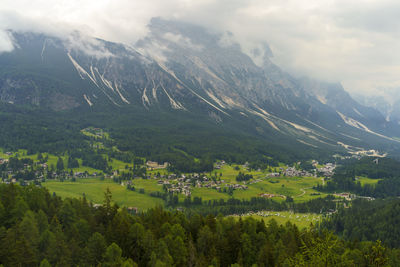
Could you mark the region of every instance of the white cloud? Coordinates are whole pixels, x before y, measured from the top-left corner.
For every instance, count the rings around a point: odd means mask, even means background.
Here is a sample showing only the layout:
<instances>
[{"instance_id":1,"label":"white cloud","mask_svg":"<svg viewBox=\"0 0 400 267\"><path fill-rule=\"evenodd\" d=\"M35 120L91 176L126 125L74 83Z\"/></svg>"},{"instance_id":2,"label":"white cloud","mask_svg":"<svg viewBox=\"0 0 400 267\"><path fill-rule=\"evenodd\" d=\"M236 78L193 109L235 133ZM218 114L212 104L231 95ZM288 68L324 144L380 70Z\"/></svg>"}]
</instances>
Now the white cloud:
<instances>
[{"instance_id":1,"label":"white cloud","mask_svg":"<svg viewBox=\"0 0 400 267\"><path fill-rule=\"evenodd\" d=\"M204 47L200 45L194 44L192 42L189 38L185 37L180 34L176 34L169 32L168 32L163 35L163 38L171 42L178 43L183 46L185 46L189 48L194 50L201 51Z\"/></svg>"},{"instance_id":2,"label":"white cloud","mask_svg":"<svg viewBox=\"0 0 400 267\"><path fill-rule=\"evenodd\" d=\"M11 38L8 33L2 30L0 30L0 53L5 52L9 52L13 50L14 48L14 46Z\"/></svg>"},{"instance_id":3,"label":"white cloud","mask_svg":"<svg viewBox=\"0 0 400 267\"><path fill-rule=\"evenodd\" d=\"M273 60L284 69L296 75L306 75L330 81L341 81L349 91L373 91L377 88L400 87L398 76L400 69L400 53L396 51L400 45L400 2L393 0L328 0L324 1L316 0L299 1L293 0L166 0L68 0L2 0L0 4L0 51L7 51L13 48L11 41L1 30L8 28L19 30L33 30L62 35L75 29L104 39L132 44L147 34L146 26L152 17L158 16L186 21L201 25L217 31L233 33L233 38L239 41L244 51L259 61L267 42L274 55ZM222 42L227 46L231 41L231 36L227 36Z\"/></svg>"}]
</instances>

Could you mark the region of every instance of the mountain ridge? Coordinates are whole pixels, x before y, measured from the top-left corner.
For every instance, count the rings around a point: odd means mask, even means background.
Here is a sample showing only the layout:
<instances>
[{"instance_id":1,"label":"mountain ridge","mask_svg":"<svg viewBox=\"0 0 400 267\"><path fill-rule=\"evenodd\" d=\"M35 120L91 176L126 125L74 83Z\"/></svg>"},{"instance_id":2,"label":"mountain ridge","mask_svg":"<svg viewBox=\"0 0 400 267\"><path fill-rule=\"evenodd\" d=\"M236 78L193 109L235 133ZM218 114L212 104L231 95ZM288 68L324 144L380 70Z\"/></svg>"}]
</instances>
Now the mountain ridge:
<instances>
[{"instance_id":1,"label":"mountain ridge","mask_svg":"<svg viewBox=\"0 0 400 267\"><path fill-rule=\"evenodd\" d=\"M352 99L341 86L319 82L309 79L296 79L284 72L265 57L263 67L257 66L250 57L241 52L240 46L235 43L221 44L223 35L210 33L198 26L156 18L149 25L150 34L131 47L94 38L88 41L77 33L66 41L45 35L12 33L18 45L14 52L0 54L0 100L5 103L49 108L56 111L69 111L82 108L93 113L96 107L108 109L110 104L131 114L130 107L135 106L144 112L148 110L173 111L199 114L218 125L228 124L234 132L245 119L249 135L256 135L263 139L278 139L295 141L309 149L328 149L333 153L350 151L349 146L354 148L387 150L397 143L398 129L387 121L373 109L362 106Z\"/></svg>"}]
</instances>

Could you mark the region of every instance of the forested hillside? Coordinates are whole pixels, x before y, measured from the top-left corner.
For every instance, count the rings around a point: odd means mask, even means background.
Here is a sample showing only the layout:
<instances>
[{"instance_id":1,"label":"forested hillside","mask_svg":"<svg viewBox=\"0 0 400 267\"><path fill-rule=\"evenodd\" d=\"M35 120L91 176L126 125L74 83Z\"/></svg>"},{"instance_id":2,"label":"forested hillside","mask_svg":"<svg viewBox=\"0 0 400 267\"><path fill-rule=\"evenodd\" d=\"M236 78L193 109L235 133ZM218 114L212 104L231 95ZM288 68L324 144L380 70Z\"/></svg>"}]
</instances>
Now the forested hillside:
<instances>
[{"instance_id":1,"label":"forested hillside","mask_svg":"<svg viewBox=\"0 0 400 267\"><path fill-rule=\"evenodd\" d=\"M398 196L400 193L400 162L394 159L390 158L365 157L360 159L355 159L344 161L340 167L336 168L335 173L330 180L328 180L325 186L321 185L315 188L321 191L329 192L340 191L349 191L360 195L381 198ZM374 185L369 184L363 185L358 181L358 177L368 177L373 179L377 179L377 183Z\"/></svg>"},{"instance_id":2,"label":"forested hillside","mask_svg":"<svg viewBox=\"0 0 400 267\"><path fill-rule=\"evenodd\" d=\"M400 228L399 224L400 218L400 199L388 199L384 200L380 199L375 201L357 200L352 202L352 206L347 209L340 209L338 213L333 215L330 219L323 222L322 227L327 228L334 231L338 234L349 240L356 240L360 241L371 240L382 240L382 242L389 246L399 248L400 246Z\"/></svg>"},{"instance_id":3,"label":"forested hillside","mask_svg":"<svg viewBox=\"0 0 400 267\"><path fill-rule=\"evenodd\" d=\"M88 149L90 139L81 133L82 129L92 126L107 130L110 135L106 148L117 147L120 151L132 153L138 156L160 162L171 162L176 171L189 172L209 171L211 163L218 159L223 159L229 162L241 163L266 161L266 156L272 157L278 161L289 163L311 158L329 159L329 153L310 149L307 154L301 153L305 150L303 144L282 139L276 142L266 141L258 134L250 133L240 129L250 129L249 122L241 123L239 131L235 125L226 125L222 127L202 116L178 113L173 114L148 112L143 108L134 110L134 115L130 115L131 110L118 111L118 116L112 115L116 108L100 107L91 111L86 108L80 108L74 111L56 112L32 108L21 107L0 103L0 123L5 130L0 132L0 147L8 151L15 151L19 149L26 149L30 155L42 152L47 152L60 155L66 152L73 153ZM201 159L202 164L198 164L195 159ZM111 153L110 148L106 153Z\"/></svg>"},{"instance_id":4,"label":"forested hillside","mask_svg":"<svg viewBox=\"0 0 400 267\"><path fill-rule=\"evenodd\" d=\"M328 231L320 232L313 228L302 230L289 223L284 226L279 226L272 220L268 225L253 219L237 220L233 218L193 215L187 216L179 212L169 212L159 208L152 209L143 214L131 215L127 209L121 209L112 204L112 195L105 191L104 203L100 206L94 206L84 199L68 199L62 200L45 189L34 186L23 187L3 184L0 188L0 263L6 266L80 266L233 266L292 266L383 266L388 264L395 266L400 264L399 251L382 246L379 242L351 242L343 241Z\"/></svg>"}]
</instances>

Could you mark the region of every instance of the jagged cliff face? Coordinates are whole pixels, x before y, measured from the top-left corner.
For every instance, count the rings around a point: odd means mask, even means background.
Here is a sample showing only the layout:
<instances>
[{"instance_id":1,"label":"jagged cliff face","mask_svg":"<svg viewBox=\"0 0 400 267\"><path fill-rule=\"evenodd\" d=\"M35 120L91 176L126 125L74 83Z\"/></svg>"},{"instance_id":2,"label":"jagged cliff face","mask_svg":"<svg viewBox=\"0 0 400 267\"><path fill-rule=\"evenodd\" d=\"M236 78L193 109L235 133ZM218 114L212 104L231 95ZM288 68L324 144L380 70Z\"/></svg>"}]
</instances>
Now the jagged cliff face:
<instances>
[{"instance_id":1,"label":"jagged cliff face","mask_svg":"<svg viewBox=\"0 0 400 267\"><path fill-rule=\"evenodd\" d=\"M360 105L347 94L340 85L317 82L309 79L296 79L284 72L266 57L262 66L256 65L251 58L242 52L239 45L233 42L230 34L216 34L199 27L177 22L153 19L149 27L149 35L132 46L83 37L78 34L63 39L34 34L14 34L17 47L14 52L0 54L0 101L18 105L28 105L55 110L72 110L78 107L88 108L113 106L119 108L139 107L144 110L176 110L180 112L206 114L209 119L221 124L246 120L253 121L257 133L264 134L266 138L272 135L286 136L312 148L333 149L350 144L367 147L374 146L370 142L397 143L392 137L400 134L397 128L391 124L376 110Z\"/></svg>"}]
</instances>

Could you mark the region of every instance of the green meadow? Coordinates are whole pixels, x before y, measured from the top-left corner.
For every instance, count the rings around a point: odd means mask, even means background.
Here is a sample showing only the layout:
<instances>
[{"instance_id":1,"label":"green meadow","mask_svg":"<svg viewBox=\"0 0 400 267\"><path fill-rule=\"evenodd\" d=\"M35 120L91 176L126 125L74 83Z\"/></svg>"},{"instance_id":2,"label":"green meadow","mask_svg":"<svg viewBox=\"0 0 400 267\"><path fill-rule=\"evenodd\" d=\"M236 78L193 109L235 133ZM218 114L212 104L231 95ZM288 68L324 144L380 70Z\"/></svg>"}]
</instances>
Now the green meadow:
<instances>
[{"instance_id":1,"label":"green meadow","mask_svg":"<svg viewBox=\"0 0 400 267\"><path fill-rule=\"evenodd\" d=\"M367 184L374 185L376 184L381 180L383 179L373 179L365 177L356 177L356 180L361 183L362 187L363 186Z\"/></svg>"},{"instance_id":2,"label":"green meadow","mask_svg":"<svg viewBox=\"0 0 400 267\"><path fill-rule=\"evenodd\" d=\"M253 175L254 178L259 178L264 177L270 172L264 171L248 171L247 169L240 165L234 164L230 165L226 164L221 167L221 169L217 169L211 172L212 176L216 175L218 179L219 177L226 182L235 183L236 183L236 177L239 173L240 172ZM279 167L271 167L271 171L276 173L279 169ZM219 175L222 173L222 176Z\"/></svg>"},{"instance_id":3,"label":"green meadow","mask_svg":"<svg viewBox=\"0 0 400 267\"><path fill-rule=\"evenodd\" d=\"M267 173L259 172L249 172L242 168L236 171L234 166L225 165L221 170L216 170L217 173L222 172L221 180L224 180L226 184L221 185L222 189L227 184L237 184L235 178L239 171L252 174L259 181L255 183L247 183L248 189L246 190L235 189L231 197L228 193L220 192L212 188L192 188L192 197L200 197L205 201L217 199L222 199L226 200L232 197L240 199L249 199L264 193L275 194L274 200L280 201L284 201L285 197L280 196L290 196L297 202L301 202L327 195L313 190L312 187L322 182L321 178L309 177L281 177L265 178ZM133 179L132 183L136 190L133 192L126 189L126 185L122 186L109 180L93 179L79 179L75 182L48 181L42 184L53 192L53 191L62 197L82 196L84 192L86 197L96 203L101 203L104 191L109 187L115 192L115 200L119 205L139 207L141 209L147 209L163 202L162 200L150 196L150 192L163 192L163 187L157 183L157 179ZM121 170L125 169L126 164L120 161L113 159L113 169L117 169ZM97 170L81 167L73 171L82 171L86 170L90 173ZM49 155L49 163L56 164L57 157ZM166 170L157 170L149 172L153 174L160 172L166 175ZM180 202L184 200L184 195L179 195ZM140 189L144 189L144 194L139 193ZM220 177L218 173L217 177Z\"/></svg>"},{"instance_id":4,"label":"green meadow","mask_svg":"<svg viewBox=\"0 0 400 267\"><path fill-rule=\"evenodd\" d=\"M289 196L298 202L303 202L326 195L325 193L321 193L311 188L322 183L321 178L317 177L267 177L269 172L263 171L249 171L242 166L238 165L224 165L221 169L213 171L212 175L216 174L217 178L221 178L225 182L231 184L244 184L241 182L236 182L236 176L241 172L253 175L254 179L261 180L254 183L247 183L248 189L246 190L234 190L233 197L240 199L247 199L258 196L261 194L266 193L278 195ZM229 197L227 193L221 193L214 189L200 188L193 189L193 196L199 196L203 198L203 200L216 199L224 198L225 199ZM279 172L279 167L273 167L271 172ZM285 200L281 197L276 197L275 200ZM235 170L236 166L239 170ZM223 176L219 176L221 172Z\"/></svg>"},{"instance_id":5,"label":"green meadow","mask_svg":"<svg viewBox=\"0 0 400 267\"><path fill-rule=\"evenodd\" d=\"M322 183L321 178L311 177L268 177L268 172L278 172L280 167L286 167L282 164L278 167L272 167L262 171L249 171L244 166L235 164L230 165L226 164L206 175L215 177L225 182L220 185L222 191L220 192L212 188L192 188L192 197L200 197L205 201L217 199L222 199L226 200L232 197L239 199L248 199L259 196L265 193L277 195L273 199L279 201L284 201L286 196L292 197L295 202L303 202L311 199L325 196L327 194L314 191L312 187ZM110 180L92 179L79 179L75 182L67 181L62 182L49 180L42 185L62 197L80 197L85 193L86 197L95 203L102 203L104 191L109 187L114 197L114 201L121 206L133 206L143 210L150 208L163 203L161 199L149 196L151 192L163 192L163 187L157 183L156 179L134 179L132 182L137 191L131 191L126 189L126 184L122 186ZM237 182L236 177L240 172L253 175L254 179L246 183L247 190L238 189L233 191L232 196L223 192L223 188L230 184L245 184L242 182ZM129 164L113 158L109 162L113 170L123 171L127 168L133 167L132 163ZM82 159L77 159L81 167L72 169L73 172L87 172L91 174L95 172L100 173L101 171L88 167L82 166ZM52 154L42 153L43 157L48 157L47 165L51 168L57 165L58 156ZM37 161L37 155L27 155L27 150L21 150L13 152L12 156L26 157ZM374 184L379 180L360 177L357 179L363 184ZM165 175L169 174L166 169L161 169L157 170L149 170L148 174L154 175L158 173ZM64 162L64 166L67 167L68 155L60 156ZM4 151L0 149L0 157L9 158ZM183 201L185 195L179 195L179 200ZM144 195L138 192L144 190Z\"/></svg>"},{"instance_id":6,"label":"green meadow","mask_svg":"<svg viewBox=\"0 0 400 267\"><path fill-rule=\"evenodd\" d=\"M121 206L137 207L139 210L143 211L158 205L163 205L163 201L160 199L152 197L146 193L142 194L137 191L131 191L126 188L126 186L122 186L108 179L104 180L88 178L89 179L79 179L75 182L66 181L62 182L53 180L49 180L41 184L48 189L50 193L56 192L54 193L62 198L73 197L81 198L84 194L88 200L99 204L103 203L104 197L104 192L109 188L112 194L113 202Z\"/></svg>"},{"instance_id":7,"label":"green meadow","mask_svg":"<svg viewBox=\"0 0 400 267\"><path fill-rule=\"evenodd\" d=\"M321 215L310 213L295 213L287 211L276 212L274 211L262 211L263 216L255 214L249 214L241 216L232 216L237 220L240 218L245 218L249 217L253 218L257 220L263 220L267 225L273 218L279 225L283 225L289 222L295 224L301 229L309 227L311 223L314 225L322 219Z\"/></svg>"},{"instance_id":8,"label":"green meadow","mask_svg":"<svg viewBox=\"0 0 400 267\"><path fill-rule=\"evenodd\" d=\"M226 200L230 198L230 197L227 193L223 193L219 192L215 189L203 188L193 188L192 193L192 197L201 197L203 201L206 201L215 199L219 200L220 199L224 199Z\"/></svg>"},{"instance_id":9,"label":"green meadow","mask_svg":"<svg viewBox=\"0 0 400 267\"><path fill-rule=\"evenodd\" d=\"M132 182L137 192L140 189L144 189L145 191L145 193L158 192L163 192L163 188L162 185L158 185L157 182L157 180L151 179L136 179L132 180Z\"/></svg>"}]
</instances>

